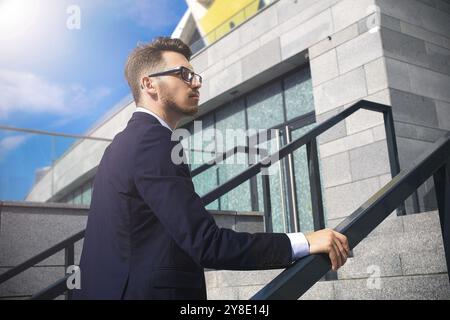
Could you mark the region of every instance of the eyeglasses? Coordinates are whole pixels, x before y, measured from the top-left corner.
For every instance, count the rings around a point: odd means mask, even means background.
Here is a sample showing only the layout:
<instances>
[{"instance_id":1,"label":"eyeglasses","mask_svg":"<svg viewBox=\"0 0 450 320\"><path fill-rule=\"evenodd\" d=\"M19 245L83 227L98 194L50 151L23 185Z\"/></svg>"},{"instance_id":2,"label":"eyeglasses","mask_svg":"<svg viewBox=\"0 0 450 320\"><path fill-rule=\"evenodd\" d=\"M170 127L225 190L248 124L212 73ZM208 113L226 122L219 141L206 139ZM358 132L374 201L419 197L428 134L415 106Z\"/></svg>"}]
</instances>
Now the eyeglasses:
<instances>
[{"instance_id":1,"label":"eyeglasses","mask_svg":"<svg viewBox=\"0 0 450 320\"><path fill-rule=\"evenodd\" d=\"M190 84L192 84L193 80L197 83L201 85L202 83L202 77L198 74L195 73L189 69L183 66L179 67L161 72L151 74L149 77L153 77L166 75L175 74L180 74L182 79Z\"/></svg>"}]
</instances>

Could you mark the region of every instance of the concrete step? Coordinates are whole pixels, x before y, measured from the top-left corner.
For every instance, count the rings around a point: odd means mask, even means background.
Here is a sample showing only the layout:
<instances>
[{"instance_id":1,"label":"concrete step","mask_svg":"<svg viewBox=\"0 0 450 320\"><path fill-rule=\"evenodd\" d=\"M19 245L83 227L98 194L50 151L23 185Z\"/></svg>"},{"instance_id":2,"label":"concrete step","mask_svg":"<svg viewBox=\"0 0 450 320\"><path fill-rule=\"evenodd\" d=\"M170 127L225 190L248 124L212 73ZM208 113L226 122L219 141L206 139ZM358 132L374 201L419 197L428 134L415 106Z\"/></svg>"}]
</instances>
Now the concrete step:
<instances>
[{"instance_id":1,"label":"concrete step","mask_svg":"<svg viewBox=\"0 0 450 320\"><path fill-rule=\"evenodd\" d=\"M383 277L400 276L404 276L408 275L446 273L447 269L444 250L440 249L428 250L420 252L394 253L388 252L374 255L366 254L352 258L349 258L344 266L338 270L338 279L349 279L368 278L376 273Z\"/></svg>"},{"instance_id":2,"label":"concrete step","mask_svg":"<svg viewBox=\"0 0 450 320\"><path fill-rule=\"evenodd\" d=\"M450 287L448 275L446 274L421 275L386 277L362 279L354 279L320 282L315 285L299 299L306 300L331 299L336 300L422 300L450 299Z\"/></svg>"},{"instance_id":3,"label":"concrete step","mask_svg":"<svg viewBox=\"0 0 450 320\"><path fill-rule=\"evenodd\" d=\"M18 202L2 202L0 213L0 274L21 263L81 230L86 226L88 206L64 204ZM61 251L30 269L0 285L0 298L16 298L29 296L45 288L64 276L64 252ZM219 227L229 228L236 231L254 233L264 231L263 214L258 212L210 211ZM75 263L78 264L81 254L83 239L75 244Z\"/></svg>"},{"instance_id":4,"label":"concrete step","mask_svg":"<svg viewBox=\"0 0 450 320\"><path fill-rule=\"evenodd\" d=\"M376 276L383 277L394 277L443 274L448 273L443 250L434 251L429 249L420 254L414 253L394 254L388 253L374 256L366 255L356 258L350 258L347 262L338 272L338 280L362 279ZM252 290L248 287L261 287L268 283L284 270L278 269L276 270L250 271L209 271L205 273L207 286L213 295L217 293L221 295L227 296L231 299L238 299L238 292L242 296L242 290ZM314 286L319 287L321 292L331 298L333 293L327 289L327 285L321 282L328 283L331 281L322 281ZM232 288L243 287L240 291ZM312 293L316 290L313 286Z\"/></svg>"},{"instance_id":5,"label":"concrete step","mask_svg":"<svg viewBox=\"0 0 450 320\"><path fill-rule=\"evenodd\" d=\"M43 203L13 202L4 202L0 212L0 267L8 268L16 266L21 263L85 228L87 220L87 207L78 205ZM210 212L219 226L241 232L255 233L264 231L264 220L263 213L255 212L217 211L213 210ZM64 265L64 253L62 251L39 263L40 266L59 266ZM83 244L82 240L75 245L75 263L79 261Z\"/></svg>"},{"instance_id":6,"label":"concrete step","mask_svg":"<svg viewBox=\"0 0 450 320\"><path fill-rule=\"evenodd\" d=\"M215 300L240 300L247 299L251 293L256 293L261 288L276 277L276 276L285 269L276 269L274 270L244 271L225 271L227 270L213 271L213 270L205 272L205 276L208 295L208 299Z\"/></svg>"},{"instance_id":7,"label":"concrete step","mask_svg":"<svg viewBox=\"0 0 450 320\"><path fill-rule=\"evenodd\" d=\"M427 231L432 232L436 232L441 231L440 226L439 215L437 211L433 211L429 212L425 212L417 214L402 216L397 216L394 214L392 214L388 217L367 236L370 237L386 234L400 233L412 231L419 232L423 232ZM329 227L333 228L345 219L339 219L337 220L329 221Z\"/></svg>"},{"instance_id":8,"label":"concrete step","mask_svg":"<svg viewBox=\"0 0 450 320\"><path fill-rule=\"evenodd\" d=\"M450 299L450 287L448 275L444 274L421 275L390 277L386 277L363 279L355 279L332 281L322 281L318 282L307 292L299 300L375 300L423 300ZM264 286L262 283L258 285L241 285L217 287L208 287L208 300L246 300L250 298Z\"/></svg>"},{"instance_id":9,"label":"concrete step","mask_svg":"<svg viewBox=\"0 0 450 320\"><path fill-rule=\"evenodd\" d=\"M65 275L65 269L63 266L59 267L44 267L41 266L37 267L33 267L25 271L13 278L0 285L0 297L5 298L12 298L20 296L30 296L33 294L38 292L54 283ZM7 268L0 268L1 273L8 270Z\"/></svg>"},{"instance_id":10,"label":"concrete step","mask_svg":"<svg viewBox=\"0 0 450 320\"><path fill-rule=\"evenodd\" d=\"M443 243L442 236L440 231L430 232L418 232L411 231L403 233L378 235L378 236L368 237L359 243L353 250L354 256L368 256L379 255L385 253L409 253L413 252L418 254L424 251L443 249Z\"/></svg>"},{"instance_id":11,"label":"concrete step","mask_svg":"<svg viewBox=\"0 0 450 320\"><path fill-rule=\"evenodd\" d=\"M400 217L391 216L353 250L355 256L349 259L346 265L338 270L338 281L319 281L301 299L450 299L450 288L438 214L436 211L420 214ZM278 275L283 270L268 270L266 271L208 271L206 275L209 299L247 299ZM379 288L373 286L378 280L380 284Z\"/></svg>"},{"instance_id":12,"label":"concrete step","mask_svg":"<svg viewBox=\"0 0 450 320\"><path fill-rule=\"evenodd\" d=\"M445 273L447 269L444 252L438 213L435 211L421 214L390 218L381 224L377 230L364 240L353 250L355 256L349 259L344 267L338 271L338 278L342 279L365 278L369 277L374 271L379 271L381 276L398 276L407 275Z\"/></svg>"}]
</instances>

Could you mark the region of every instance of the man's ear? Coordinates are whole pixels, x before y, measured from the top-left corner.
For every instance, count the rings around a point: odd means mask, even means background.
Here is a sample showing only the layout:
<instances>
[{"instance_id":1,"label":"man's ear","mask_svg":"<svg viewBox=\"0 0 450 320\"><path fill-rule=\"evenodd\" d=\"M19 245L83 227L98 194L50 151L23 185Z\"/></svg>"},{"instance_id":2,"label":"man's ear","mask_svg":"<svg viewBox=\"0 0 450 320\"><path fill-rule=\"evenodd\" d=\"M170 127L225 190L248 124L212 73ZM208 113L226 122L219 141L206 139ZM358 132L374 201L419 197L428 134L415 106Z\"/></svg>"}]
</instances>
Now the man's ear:
<instances>
[{"instance_id":1,"label":"man's ear","mask_svg":"<svg viewBox=\"0 0 450 320\"><path fill-rule=\"evenodd\" d=\"M150 78L148 77L144 77L141 82L141 89L151 95L155 95L157 94L156 85L155 87L156 82Z\"/></svg>"}]
</instances>

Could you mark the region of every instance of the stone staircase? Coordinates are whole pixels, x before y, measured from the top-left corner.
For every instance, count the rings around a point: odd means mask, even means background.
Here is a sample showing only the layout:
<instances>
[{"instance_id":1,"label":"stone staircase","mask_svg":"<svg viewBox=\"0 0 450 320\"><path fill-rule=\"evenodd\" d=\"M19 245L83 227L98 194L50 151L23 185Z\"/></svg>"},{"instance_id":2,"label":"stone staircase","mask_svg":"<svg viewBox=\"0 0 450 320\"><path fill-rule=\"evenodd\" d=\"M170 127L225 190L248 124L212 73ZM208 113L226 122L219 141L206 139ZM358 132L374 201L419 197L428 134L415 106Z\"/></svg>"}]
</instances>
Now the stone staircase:
<instances>
[{"instance_id":1,"label":"stone staircase","mask_svg":"<svg viewBox=\"0 0 450 320\"><path fill-rule=\"evenodd\" d=\"M0 274L25 261L85 228L87 220L88 206L80 205L53 203L11 202L0 202ZM65 275L64 258L64 252L62 251L31 268L12 278L0 285L0 299L25 299L54 283ZM252 233L264 231L263 214L259 212L212 211L210 212L219 226L241 232L248 232ZM75 264L79 263L83 241L83 239L75 244Z\"/></svg>"},{"instance_id":2,"label":"stone staircase","mask_svg":"<svg viewBox=\"0 0 450 320\"><path fill-rule=\"evenodd\" d=\"M450 299L450 291L439 221L438 212L429 212L402 217L392 215L352 251L354 255L338 272L338 281L319 281L300 299ZM3 272L75 233L85 227L87 207L61 204L3 203L0 218L0 272ZM205 270L209 299L248 299L261 288L279 274L283 270L251 271L227 271ZM64 256L61 252L0 286L0 299L17 299L26 298L56 281L64 275ZM252 212L245 213L211 211L219 226L247 232L263 232L263 213ZM79 260L82 241L76 244L76 264Z\"/></svg>"},{"instance_id":3,"label":"stone staircase","mask_svg":"<svg viewBox=\"0 0 450 320\"><path fill-rule=\"evenodd\" d=\"M338 280L332 281L319 281L300 299L450 299L450 288L446 265L438 214L436 211L400 217L392 215L387 219L353 250L353 256L338 272ZM208 292L208 299L248 299L266 284L279 274L283 270L268 270L266 271L207 271L206 276Z\"/></svg>"}]
</instances>

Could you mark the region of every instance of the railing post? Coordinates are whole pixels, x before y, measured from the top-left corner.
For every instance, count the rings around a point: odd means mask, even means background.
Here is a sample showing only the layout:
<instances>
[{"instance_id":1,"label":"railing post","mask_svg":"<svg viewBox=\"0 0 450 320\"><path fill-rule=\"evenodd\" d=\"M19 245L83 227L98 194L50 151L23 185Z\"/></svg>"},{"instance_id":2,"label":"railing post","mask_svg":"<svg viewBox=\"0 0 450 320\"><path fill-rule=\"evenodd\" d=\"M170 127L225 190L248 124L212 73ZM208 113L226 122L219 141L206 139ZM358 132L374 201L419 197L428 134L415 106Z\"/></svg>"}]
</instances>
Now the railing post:
<instances>
[{"instance_id":1,"label":"railing post","mask_svg":"<svg viewBox=\"0 0 450 320\"><path fill-rule=\"evenodd\" d=\"M435 189L438 206L441 228L445 254L446 258L447 270L450 270L450 162L448 162L438 170L434 175L434 179ZM450 282L450 273L448 273L449 277Z\"/></svg>"},{"instance_id":2,"label":"railing post","mask_svg":"<svg viewBox=\"0 0 450 320\"><path fill-rule=\"evenodd\" d=\"M392 111L392 108L387 108L389 109L383 112L387 144L389 160L390 164L391 176L394 177L400 172L400 165L399 161L397 143L396 139L394 123ZM402 216L406 214L405 206L403 202L397 210L397 215Z\"/></svg>"},{"instance_id":3,"label":"railing post","mask_svg":"<svg viewBox=\"0 0 450 320\"><path fill-rule=\"evenodd\" d=\"M290 232L300 232L300 223L298 214L297 203L296 186L294 172L294 165L293 152L288 154L284 160L286 168L286 176L287 190L285 190L287 193L287 199L289 211L289 224ZM292 128L286 125L285 130L286 145L292 142L292 136L291 132ZM281 190L283 190L283 184L280 185Z\"/></svg>"},{"instance_id":4,"label":"railing post","mask_svg":"<svg viewBox=\"0 0 450 320\"><path fill-rule=\"evenodd\" d=\"M319 165L317 147L316 143L316 139L312 139L307 145L307 151L308 165L310 185L313 219L314 225L314 231L320 230L325 228L325 223L323 203L321 184Z\"/></svg>"},{"instance_id":5,"label":"railing post","mask_svg":"<svg viewBox=\"0 0 450 320\"><path fill-rule=\"evenodd\" d=\"M68 269L68 267L74 265L74 257L75 253L74 248L74 242L70 243L64 250L65 254L65 268L64 272L66 273ZM70 300L72 297L72 290L67 290L67 292L65 296L66 300Z\"/></svg>"},{"instance_id":6,"label":"railing post","mask_svg":"<svg viewBox=\"0 0 450 320\"><path fill-rule=\"evenodd\" d=\"M307 149L308 166L309 172L310 188L313 216L314 230L317 231L325 228L325 222L322 193L319 164L317 146L317 142L315 138L306 145ZM330 270L325 275L323 279L329 281L337 280L337 272Z\"/></svg>"},{"instance_id":7,"label":"railing post","mask_svg":"<svg viewBox=\"0 0 450 320\"><path fill-rule=\"evenodd\" d=\"M272 214L270 189L270 185L269 176L268 172L263 171L261 176L262 178L263 201L264 205L264 212L265 232L268 233L272 233L273 231L272 220ZM265 170L267 169L262 169Z\"/></svg>"}]
</instances>

